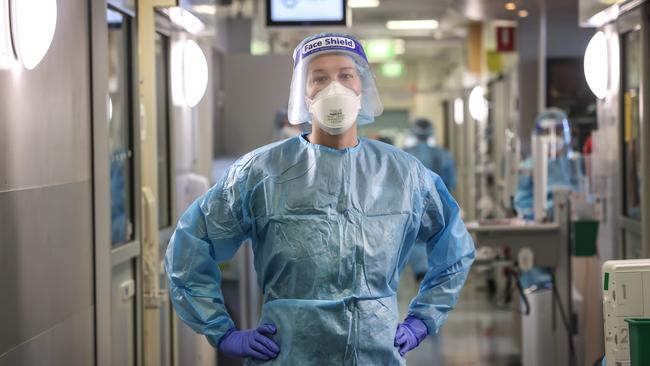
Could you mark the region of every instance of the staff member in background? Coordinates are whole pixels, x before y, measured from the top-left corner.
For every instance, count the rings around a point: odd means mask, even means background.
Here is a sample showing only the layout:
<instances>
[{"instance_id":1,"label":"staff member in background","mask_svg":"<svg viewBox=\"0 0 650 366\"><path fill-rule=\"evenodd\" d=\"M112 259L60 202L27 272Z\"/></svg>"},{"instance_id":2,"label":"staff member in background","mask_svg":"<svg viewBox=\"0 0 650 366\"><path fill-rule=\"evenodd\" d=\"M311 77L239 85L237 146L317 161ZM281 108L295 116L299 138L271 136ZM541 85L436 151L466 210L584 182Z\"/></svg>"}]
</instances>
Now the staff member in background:
<instances>
[{"instance_id":1,"label":"staff member in background","mask_svg":"<svg viewBox=\"0 0 650 366\"><path fill-rule=\"evenodd\" d=\"M442 147L436 146L432 146L427 142L433 135L433 127L430 121L421 118L414 121L411 125L411 131L418 141L415 145L405 149L405 151L416 157L426 167L438 175L443 181L450 192L455 190L457 179L455 163L450 153ZM417 281L421 281L424 277L428 269L426 243L418 240L410 257L409 261Z\"/></svg>"},{"instance_id":2,"label":"staff member in background","mask_svg":"<svg viewBox=\"0 0 650 366\"><path fill-rule=\"evenodd\" d=\"M417 139L417 144L404 150L419 159L424 166L428 168L438 175L439 175L447 187L448 191L452 192L456 189L457 177L455 163L449 151L435 144L432 146L427 142L433 135L433 128L432 124L429 120L421 118L414 121L411 125L411 130Z\"/></svg>"},{"instance_id":3,"label":"staff member in background","mask_svg":"<svg viewBox=\"0 0 650 366\"><path fill-rule=\"evenodd\" d=\"M441 179L408 154L389 145L357 137L357 125L372 122L383 110L363 48L356 38L339 33L321 33L305 39L294 51L294 68L288 112L291 124L311 123L313 132L262 147L240 158L220 181L190 207L180 220L168 248L165 261L173 304L179 316L196 331L205 335L225 355L248 358L247 364L292 365L405 365L405 353L416 347L429 334L437 333L455 304L474 257L474 244L460 217L460 210ZM251 238L258 281L263 290L264 302L259 328L239 331L226 311L220 285L221 276L218 264L231 259L245 238ZM403 322L399 324L396 293L400 275L416 240L426 242L429 268Z\"/></svg>"},{"instance_id":4,"label":"staff member in background","mask_svg":"<svg viewBox=\"0 0 650 366\"><path fill-rule=\"evenodd\" d=\"M299 136L302 132L300 126L290 124L288 118L288 112L286 107L281 107L276 113L274 121L276 128L276 140L281 140L295 136Z\"/></svg>"},{"instance_id":5,"label":"staff member in background","mask_svg":"<svg viewBox=\"0 0 650 366\"><path fill-rule=\"evenodd\" d=\"M573 151L568 117L563 111L557 108L547 108L537 118L533 135L545 139L549 145L549 157L547 165L548 193L546 207L550 218L553 213L553 191L558 188L568 188L574 193L583 193L584 175L582 164L582 159L579 153ZM518 185L514 201L514 206L519 215L526 219L533 219L534 213L533 160L531 155L521 163Z\"/></svg>"}]
</instances>

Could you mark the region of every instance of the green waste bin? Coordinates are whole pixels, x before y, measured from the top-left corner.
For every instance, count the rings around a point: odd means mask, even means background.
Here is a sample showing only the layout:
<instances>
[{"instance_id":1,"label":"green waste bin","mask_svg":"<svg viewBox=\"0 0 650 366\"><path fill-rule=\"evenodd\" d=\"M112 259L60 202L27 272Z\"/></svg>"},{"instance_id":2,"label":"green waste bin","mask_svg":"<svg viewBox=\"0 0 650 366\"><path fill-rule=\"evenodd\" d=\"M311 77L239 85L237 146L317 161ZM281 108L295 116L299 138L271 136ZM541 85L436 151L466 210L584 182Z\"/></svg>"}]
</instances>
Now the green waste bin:
<instances>
[{"instance_id":1,"label":"green waste bin","mask_svg":"<svg viewBox=\"0 0 650 366\"><path fill-rule=\"evenodd\" d=\"M580 257L586 257L595 256L597 252L597 241L599 222L595 220L580 220L572 222L572 227L573 255Z\"/></svg>"},{"instance_id":2,"label":"green waste bin","mask_svg":"<svg viewBox=\"0 0 650 366\"><path fill-rule=\"evenodd\" d=\"M650 344L650 318L626 318L625 320L628 324L629 332L629 336L631 366L645 366L650 365L650 347L647 346Z\"/></svg>"}]
</instances>

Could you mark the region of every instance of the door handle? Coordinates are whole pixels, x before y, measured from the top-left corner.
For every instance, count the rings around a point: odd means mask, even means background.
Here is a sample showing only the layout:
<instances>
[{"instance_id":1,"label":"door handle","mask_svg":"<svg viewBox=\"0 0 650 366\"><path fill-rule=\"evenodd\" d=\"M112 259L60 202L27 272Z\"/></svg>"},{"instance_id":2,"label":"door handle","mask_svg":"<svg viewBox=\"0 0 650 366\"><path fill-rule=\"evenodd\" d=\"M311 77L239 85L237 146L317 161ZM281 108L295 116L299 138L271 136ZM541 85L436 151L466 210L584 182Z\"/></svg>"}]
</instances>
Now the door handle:
<instances>
[{"instance_id":1,"label":"door handle","mask_svg":"<svg viewBox=\"0 0 650 366\"><path fill-rule=\"evenodd\" d=\"M161 301L159 281L159 252L157 240L158 228L155 211L157 209L155 197L152 191L149 187L142 187L142 194L143 231L142 248L144 302L145 307L156 308L160 307Z\"/></svg>"}]
</instances>

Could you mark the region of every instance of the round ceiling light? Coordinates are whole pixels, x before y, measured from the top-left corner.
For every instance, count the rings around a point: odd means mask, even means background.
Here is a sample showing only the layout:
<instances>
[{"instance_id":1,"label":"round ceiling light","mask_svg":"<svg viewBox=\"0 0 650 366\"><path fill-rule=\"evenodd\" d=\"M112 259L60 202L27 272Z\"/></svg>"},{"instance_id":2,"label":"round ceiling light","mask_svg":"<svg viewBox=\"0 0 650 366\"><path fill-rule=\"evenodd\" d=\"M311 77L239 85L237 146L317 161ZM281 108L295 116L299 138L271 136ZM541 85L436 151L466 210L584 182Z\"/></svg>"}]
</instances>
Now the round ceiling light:
<instances>
[{"instance_id":1,"label":"round ceiling light","mask_svg":"<svg viewBox=\"0 0 650 366\"><path fill-rule=\"evenodd\" d=\"M485 98L484 94L485 94L483 86L476 86L471 90L469 97L468 105L470 114L475 120L482 122L487 119L488 109L488 104Z\"/></svg>"},{"instance_id":2,"label":"round ceiling light","mask_svg":"<svg viewBox=\"0 0 650 366\"><path fill-rule=\"evenodd\" d=\"M600 99L604 99L607 93L609 69L607 42L606 36L602 31L598 31L591 39L586 49L584 57L584 71L586 80L589 87L596 97Z\"/></svg>"},{"instance_id":3,"label":"round ceiling light","mask_svg":"<svg viewBox=\"0 0 650 366\"><path fill-rule=\"evenodd\" d=\"M206 58L203 52L197 43L193 40L189 40L184 43L183 50L183 79L185 101L189 107L193 107L197 105L204 95L207 88L208 80L208 66Z\"/></svg>"},{"instance_id":4,"label":"round ceiling light","mask_svg":"<svg viewBox=\"0 0 650 366\"><path fill-rule=\"evenodd\" d=\"M11 32L14 50L16 54L25 67L30 70L34 69L41 61L47 52L52 42L55 33L57 21L57 0L10 0L10 14Z\"/></svg>"}]
</instances>

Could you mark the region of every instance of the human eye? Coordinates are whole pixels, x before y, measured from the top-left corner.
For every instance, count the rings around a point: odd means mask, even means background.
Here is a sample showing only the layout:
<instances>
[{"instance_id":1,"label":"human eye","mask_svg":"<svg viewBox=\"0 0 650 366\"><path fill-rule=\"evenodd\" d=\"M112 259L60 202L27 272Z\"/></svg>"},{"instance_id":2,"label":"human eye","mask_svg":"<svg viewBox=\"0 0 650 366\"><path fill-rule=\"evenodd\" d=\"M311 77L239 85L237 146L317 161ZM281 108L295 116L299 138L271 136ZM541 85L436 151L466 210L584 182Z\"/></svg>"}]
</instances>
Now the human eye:
<instances>
[{"instance_id":1,"label":"human eye","mask_svg":"<svg viewBox=\"0 0 650 366\"><path fill-rule=\"evenodd\" d=\"M354 77L355 76L351 73L347 72L340 74L340 78L345 81L350 80L352 80Z\"/></svg>"},{"instance_id":2,"label":"human eye","mask_svg":"<svg viewBox=\"0 0 650 366\"><path fill-rule=\"evenodd\" d=\"M319 85L325 83L327 80L327 76L320 74L316 75L313 75L311 79L311 83L314 84Z\"/></svg>"}]
</instances>

